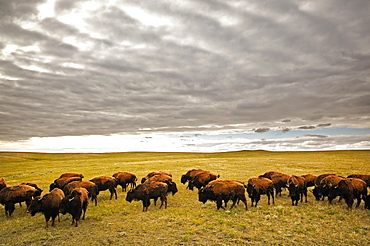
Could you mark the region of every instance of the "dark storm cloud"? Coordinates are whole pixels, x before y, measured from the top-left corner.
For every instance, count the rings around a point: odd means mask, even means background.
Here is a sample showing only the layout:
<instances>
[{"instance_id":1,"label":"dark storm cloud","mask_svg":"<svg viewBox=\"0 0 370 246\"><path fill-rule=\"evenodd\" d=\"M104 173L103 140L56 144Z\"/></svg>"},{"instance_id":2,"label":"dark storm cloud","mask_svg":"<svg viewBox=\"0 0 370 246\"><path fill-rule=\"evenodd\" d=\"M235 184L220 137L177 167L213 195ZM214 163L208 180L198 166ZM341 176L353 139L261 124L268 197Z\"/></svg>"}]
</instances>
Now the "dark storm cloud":
<instances>
[{"instance_id":1,"label":"dark storm cloud","mask_svg":"<svg viewBox=\"0 0 370 246\"><path fill-rule=\"evenodd\" d=\"M44 18L39 10L44 1L1 1L0 76L0 111L2 118L0 126L2 140L26 139L34 136L43 137L50 136L128 133L138 133L140 129L183 130L198 130L205 125L225 126L232 125L247 125L245 129L253 129L257 132L267 132L274 127L281 127L283 134L296 128L304 130L343 124L368 125L361 117L369 113L369 60L369 1L297 2L293 1L271 2L209 1L205 2L191 1L118 1L114 4L99 4L91 7L89 1L59 0L52 9L53 13Z\"/></svg>"}]
</instances>

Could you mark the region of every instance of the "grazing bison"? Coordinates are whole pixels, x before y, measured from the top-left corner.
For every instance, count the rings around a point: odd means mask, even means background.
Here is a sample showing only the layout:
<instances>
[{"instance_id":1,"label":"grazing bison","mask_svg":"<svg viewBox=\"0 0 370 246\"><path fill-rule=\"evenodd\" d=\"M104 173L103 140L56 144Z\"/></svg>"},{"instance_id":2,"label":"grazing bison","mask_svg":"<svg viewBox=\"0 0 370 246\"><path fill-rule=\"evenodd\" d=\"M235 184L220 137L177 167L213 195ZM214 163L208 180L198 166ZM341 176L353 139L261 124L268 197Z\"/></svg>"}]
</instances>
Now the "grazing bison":
<instances>
[{"instance_id":1,"label":"grazing bison","mask_svg":"<svg viewBox=\"0 0 370 246\"><path fill-rule=\"evenodd\" d=\"M48 227L48 222L51 218L52 222L51 226L54 226L55 220L55 219L58 215L59 218L59 213L60 207L62 200L65 196L62 190L56 188L51 191L51 192L44 195L42 197L38 196L33 198L28 208L27 212L31 214L31 216L34 216L35 214L40 212L43 213L46 221L45 229L46 228Z\"/></svg>"},{"instance_id":2,"label":"grazing bison","mask_svg":"<svg viewBox=\"0 0 370 246\"><path fill-rule=\"evenodd\" d=\"M64 186L71 182L76 181L80 181L83 179L80 177L63 177L56 179L51 185L50 183L50 187L49 191L51 191L55 188L58 188L63 190Z\"/></svg>"},{"instance_id":3,"label":"grazing bison","mask_svg":"<svg viewBox=\"0 0 370 246\"><path fill-rule=\"evenodd\" d=\"M345 201L349 209L351 209L353 205L354 199L357 199L357 203L356 208L360 205L362 199L367 197L367 187L366 182L361 179L353 178L345 178L341 180L340 180L338 184L334 186L331 192L336 192L336 194L345 199Z\"/></svg>"},{"instance_id":4,"label":"grazing bison","mask_svg":"<svg viewBox=\"0 0 370 246\"><path fill-rule=\"evenodd\" d=\"M135 188L136 186L136 181L138 180L136 175L132 173L126 172L118 172L113 174L113 176L116 180L118 186L119 184L122 188L122 191L126 191L127 185L130 184L131 184L131 188Z\"/></svg>"},{"instance_id":5,"label":"grazing bison","mask_svg":"<svg viewBox=\"0 0 370 246\"><path fill-rule=\"evenodd\" d=\"M261 177L257 177L259 178L250 178L248 181L247 188L247 192L249 196L251 199L252 206L253 208L253 204L256 208L262 194L266 194L268 198L268 205L270 205L270 196L272 197L272 201L274 205L274 187L273 182L269 179Z\"/></svg>"},{"instance_id":6,"label":"grazing bison","mask_svg":"<svg viewBox=\"0 0 370 246\"><path fill-rule=\"evenodd\" d=\"M88 204L88 192L85 188L79 187L81 188L76 188L67 196L62 199L60 210L61 213L64 214L68 213L72 215L72 225L75 224L76 228L78 225L78 221L79 223L82 214L83 214L82 218L83 220L85 219L85 215Z\"/></svg>"},{"instance_id":7,"label":"grazing bison","mask_svg":"<svg viewBox=\"0 0 370 246\"><path fill-rule=\"evenodd\" d=\"M116 189L117 184L116 180L114 177L106 176L97 176L99 177L95 177L92 179L90 181L96 184L98 188L99 191L102 191L109 190L111 195L110 196L110 201L112 198L114 193L115 197L116 200L117 198L117 193L115 187Z\"/></svg>"},{"instance_id":8,"label":"grazing bison","mask_svg":"<svg viewBox=\"0 0 370 246\"><path fill-rule=\"evenodd\" d=\"M275 171L269 171L267 172L266 172L262 175L258 176L261 177L271 179L273 178L271 177L275 175L279 175L283 174L283 173Z\"/></svg>"},{"instance_id":9,"label":"grazing bison","mask_svg":"<svg viewBox=\"0 0 370 246\"><path fill-rule=\"evenodd\" d=\"M271 178L272 181L275 189L275 192L276 196L280 195L281 197L282 189L287 187L287 182L290 177L290 175L284 174L275 174L277 175L272 175Z\"/></svg>"},{"instance_id":10,"label":"grazing bison","mask_svg":"<svg viewBox=\"0 0 370 246\"><path fill-rule=\"evenodd\" d=\"M20 184L15 186L3 188L0 192L0 202L3 206L4 204L5 212L6 216L9 217L11 216L15 209L15 204L17 203L26 202L27 206L28 207L32 199L32 197L39 196L42 194L38 190L33 187L28 185L24 185Z\"/></svg>"},{"instance_id":11,"label":"grazing bison","mask_svg":"<svg viewBox=\"0 0 370 246\"><path fill-rule=\"evenodd\" d=\"M183 184L187 184L185 183L193 179L195 175L199 174L200 173L209 172L209 171L201 169L192 169L190 170L185 174L181 176L181 183Z\"/></svg>"},{"instance_id":12,"label":"grazing bison","mask_svg":"<svg viewBox=\"0 0 370 246\"><path fill-rule=\"evenodd\" d=\"M314 186L315 186L313 190L312 191L313 195L314 195L316 200L319 201L320 199L324 200L324 197L328 195L329 194L324 194L326 193L323 189L321 185L321 180L330 175L336 175L334 174L321 174L316 177L314 181Z\"/></svg>"},{"instance_id":13,"label":"grazing bison","mask_svg":"<svg viewBox=\"0 0 370 246\"><path fill-rule=\"evenodd\" d=\"M245 193L245 188L243 184L239 182L230 180L215 180L208 183L205 187L198 190L198 197L199 201L205 203L207 200L216 201L217 209L218 210L221 208L226 209L222 205L223 200L226 206L228 201L231 200L234 202L230 208L231 210L235 205L238 200L241 200L245 205L246 210L248 210L246 198Z\"/></svg>"},{"instance_id":14,"label":"grazing bison","mask_svg":"<svg viewBox=\"0 0 370 246\"><path fill-rule=\"evenodd\" d=\"M308 174L304 175L300 175L304 178L305 178L305 181L306 187L311 187L315 186L315 183L314 182L317 177L316 175Z\"/></svg>"},{"instance_id":15,"label":"grazing bison","mask_svg":"<svg viewBox=\"0 0 370 246\"><path fill-rule=\"evenodd\" d=\"M145 182L147 183L140 184L135 188L128 191L126 198L126 202L127 201L131 203L134 200L138 201L142 201L143 207L143 212L147 211L149 206L150 206L150 199L154 199L156 201L159 197L161 201L160 209L164 204L166 209L167 207L167 199L166 195L167 195L168 188L167 184L166 184L162 182Z\"/></svg>"},{"instance_id":16,"label":"grazing bison","mask_svg":"<svg viewBox=\"0 0 370 246\"><path fill-rule=\"evenodd\" d=\"M303 196L305 196L305 202L307 202L307 188L305 185L305 180L303 177L299 176L292 175L288 180L287 182L287 186L289 191L289 196L291 197L292 203L293 206L297 206L299 199L302 203L303 201Z\"/></svg>"},{"instance_id":17,"label":"grazing bison","mask_svg":"<svg viewBox=\"0 0 370 246\"><path fill-rule=\"evenodd\" d=\"M59 178L70 177L80 177L81 179L85 177L80 173L64 173L62 174L61 174Z\"/></svg>"},{"instance_id":18,"label":"grazing bison","mask_svg":"<svg viewBox=\"0 0 370 246\"><path fill-rule=\"evenodd\" d=\"M141 183L143 183L148 179L156 175L160 175L162 174L167 175L171 177L172 177L172 174L168 172L158 171L153 171L155 172L151 172L146 175L146 176L141 179Z\"/></svg>"},{"instance_id":19,"label":"grazing bison","mask_svg":"<svg viewBox=\"0 0 370 246\"><path fill-rule=\"evenodd\" d=\"M162 182L167 184L168 186L168 193L172 193L172 195L173 195L178 192L178 189L176 183L172 181L172 177L167 175L168 174L160 173L162 174L155 175L146 180L144 183L151 182Z\"/></svg>"},{"instance_id":20,"label":"grazing bison","mask_svg":"<svg viewBox=\"0 0 370 246\"><path fill-rule=\"evenodd\" d=\"M6 182L4 178L0 178L0 190L1 190L7 186Z\"/></svg>"},{"instance_id":21,"label":"grazing bison","mask_svg":"<svg viewBox=\"0 0 370 246\"><path fill-rule=\"evenodd\" d=\"M361 179L366 182L367 186L370 187L370 175L362 174L354 174L350 175L346 178L356 178Z\"/></svg>"},{"instance_id":22,"label":"grazing bison","mask_svg":"<svg viewBox=\"0 0 370 246\"><path fill-rule=\"evenodd\" d=\"M323 196L323 197L328 196L328 199L329 203L332 203L333 199L335 199L337 195L335 194L337 193L331 191L334 189L334 188L343 178L339 176L335 175L329 175L327 176L321 180L319 187L320 187L319 191L322 193L318 193Z\"/></svg>"},{"instance_id":23,"label":"grazing bison","mask_svg":"<svg viewBox=\"0 0 370 246\"><path fill-rule=\"evenodd\" d=\"M94 183L90 181L73 181L65 186L63 190L65 195L69 195L73 189L80 187L85 188L88 192L88 197L90 197L92 201L95 201L95 206L97 206L97 197L99 193L99 189L97 185Z\"/></svg>"},{"instance_id":24,"label":"grazing bison","mask_svg":"<svg viewBox=\"0 0 370 246\"><path fill-rule=\"evenodd\" d=\"M195 186L198 190L201 188L205 186L210 182L220 177L219 175L209 172L201 172L203 173L199 173L193 177L194 178L190 180L188 184L188 188L191 190L193 190Z\"/></svg>"}]
</instances>

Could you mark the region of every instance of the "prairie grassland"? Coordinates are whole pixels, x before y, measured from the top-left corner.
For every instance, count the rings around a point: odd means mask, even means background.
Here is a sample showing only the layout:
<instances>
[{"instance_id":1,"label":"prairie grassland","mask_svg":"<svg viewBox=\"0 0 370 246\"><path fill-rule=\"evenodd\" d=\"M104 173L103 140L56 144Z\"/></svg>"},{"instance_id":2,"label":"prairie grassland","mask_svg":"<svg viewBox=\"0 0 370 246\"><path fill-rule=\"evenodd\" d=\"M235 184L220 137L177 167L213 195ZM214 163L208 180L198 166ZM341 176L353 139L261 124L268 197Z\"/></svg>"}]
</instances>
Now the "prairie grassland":
<instances>
[{"instance_id":1,"label":"prairie grassland","mask_svg":"<svg viewBox=\"0 0 370 246\"><path fill-rule=\"evenodd\" d=\"M44 193L48 192L50 184L63 172L80 172L84 174L84 180L88 180L95 176L104 175L110 176L116 171L127 171L135 173L139 179L151 171L167 171L172 173L180 191L176 195L168 197L168 209L160 209L152 203L147 212L142 212L142 202L125 202L126 193L118 187L118 199L109 200L109 191L102 191L98 197L98 207L90 203L85 218L77 228L71 225L71 215L61 215L61 219L54 227L44 228L44 218L42 213L32 217L24 212L26 208L17 206L12 218L6 218L4 211L0 212L0 245L136 245L370 245L370 210L365 210L362 202L359 208L348 210L345 204L336 200L330 205L325 201L316 201L310 192L307 203L301 203L296 207L292 207L286 190L281 197L277 197L274 205L267 206L267 198L263 196L257 208L251 207L245 212L244 205L240 204L231 210L217 210L214 202L199 203L196 191L185 190L186 185L180 184L180 176L190 169L195 168L207 169L221 175L220 179L231 179L245 182L250 178L272 170L295 175L331 173L346 176L353 173L370 174L370 151L287 152L243 151L236 152L206 154L192 153L124 153L94 154L53 154L31 153L0 153L1 177L5 178L9 186L25 182L34 182L44 189Z\"/></svg>"}]
</instances>

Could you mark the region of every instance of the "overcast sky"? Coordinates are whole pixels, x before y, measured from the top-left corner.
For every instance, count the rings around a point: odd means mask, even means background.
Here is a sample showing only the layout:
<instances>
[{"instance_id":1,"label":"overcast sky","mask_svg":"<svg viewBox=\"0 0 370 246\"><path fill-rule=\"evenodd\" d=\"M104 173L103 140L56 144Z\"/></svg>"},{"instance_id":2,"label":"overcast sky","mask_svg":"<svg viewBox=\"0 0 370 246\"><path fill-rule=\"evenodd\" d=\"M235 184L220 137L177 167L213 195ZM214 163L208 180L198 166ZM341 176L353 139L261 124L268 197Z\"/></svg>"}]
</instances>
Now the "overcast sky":
<instances>
[{"instance_id":1,"label":"overcast sky","mask_svg":"<svg viewBox=\"0 0 370 246\"><path fill-rule=\"evenodd\" d=\"M247 149L294 150L370 149L370 0L299 1L235 1L231 0L189 1L139 1L20 0L14 1L0 0L0 150L60 152L149 151L198 151L209 152Z\"/></svg>"}]
</instances>

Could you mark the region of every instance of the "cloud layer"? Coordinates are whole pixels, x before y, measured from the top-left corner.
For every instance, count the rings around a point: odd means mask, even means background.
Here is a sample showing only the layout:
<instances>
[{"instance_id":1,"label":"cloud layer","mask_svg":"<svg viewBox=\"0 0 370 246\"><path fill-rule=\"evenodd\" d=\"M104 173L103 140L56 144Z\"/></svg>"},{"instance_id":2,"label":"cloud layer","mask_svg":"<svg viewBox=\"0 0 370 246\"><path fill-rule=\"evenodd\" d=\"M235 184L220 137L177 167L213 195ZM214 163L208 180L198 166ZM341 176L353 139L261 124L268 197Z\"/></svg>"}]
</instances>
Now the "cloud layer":
<instances>
[{"instance_id":1,"label":"cloud layer","mask_svg":"<svg viewBox=\"0 0 370 246\"><path fill-rule=\"evenodd\" d=\"M102 135L226 130L239 129L265 133L277 128L284 133L297 129L308 130L325 127L370 128L370 106L370 49L370 2L361 0L347 1L205 1L132 1L22 0L14 1L0 0L0 64L0 141L15 141L47 137ZM309 136L321 141L330 141L326 138Z\"/></svg>"}]
</instances>

